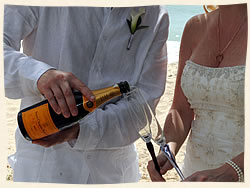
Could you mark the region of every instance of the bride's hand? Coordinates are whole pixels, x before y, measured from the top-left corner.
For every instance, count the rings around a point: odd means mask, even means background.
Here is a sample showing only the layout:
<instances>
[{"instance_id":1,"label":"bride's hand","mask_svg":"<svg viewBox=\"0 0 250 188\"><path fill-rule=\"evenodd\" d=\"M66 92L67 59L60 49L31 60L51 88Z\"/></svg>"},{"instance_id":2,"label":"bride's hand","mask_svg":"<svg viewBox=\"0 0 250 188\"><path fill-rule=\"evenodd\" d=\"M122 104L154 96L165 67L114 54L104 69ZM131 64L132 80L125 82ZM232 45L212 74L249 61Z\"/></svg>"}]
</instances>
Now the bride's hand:
<instances>
[{"instance_id":1,"label":"bride's hand","mask_svg":"<svg viewBox=\"0 0 250 188\"><path fill-rule=\"evenodd\" d=\"M190 176L185 179L184 181L202 181L219 182L229 182L238 181L238 177L236 172L230 167L228 165L224 164L224 165L218 168L209 170L200 171L196 172Z\"/></svg>"},{"instance_id":2,"label":"bride's hand","mask_svg":"<svg viewBox=\"0 0 250 188\"><path fill-rule=\"evenodd\" d=\"M172 166L165 155L162 153L161 153L157 156L157 160L160 167L160 170L161 176L155 168L154 163L152 160L148 162L147 170L148 170L150 177L152 181L165 181L165 180L161 175L167 174L166 173L167 171L173 168Z\"/></svg>"}]
</instances>

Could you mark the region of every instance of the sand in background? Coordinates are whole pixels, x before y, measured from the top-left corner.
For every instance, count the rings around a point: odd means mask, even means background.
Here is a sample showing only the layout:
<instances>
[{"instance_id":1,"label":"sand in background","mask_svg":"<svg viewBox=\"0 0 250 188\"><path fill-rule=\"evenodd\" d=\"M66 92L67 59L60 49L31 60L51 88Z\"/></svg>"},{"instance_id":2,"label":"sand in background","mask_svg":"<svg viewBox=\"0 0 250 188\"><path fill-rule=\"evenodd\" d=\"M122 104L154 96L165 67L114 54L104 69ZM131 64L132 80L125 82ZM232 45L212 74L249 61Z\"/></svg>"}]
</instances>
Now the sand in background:
<instances>
[{"instance_id":1,"label":"sand in background","mask_svg":"<svg viewBox=\"0 0 250 188\"><path fill-rule=\"evenodd\" d=\"M177 64L173 63L168 65L168 71L167 76L166 89L164 94L161 98L156 110L157 117L160 123L163 125L165 121L165 118L167 114L171 104L173 96L175 84L175 80L177 71ZM8 130L8 155L15 153L15 130L17 126L17 121L16 119L20 104L20 100L12 100L5 98L6 107L6 111L7 109L6 115ZM149 160L152 160L148 151L147 152L146 144L140 139L136 141L137 150L139 157L139 165L141 176L140 182L149 182L150 178L147 169L147 164ZM179 177L174 169L165 174L167 181L180 181ZM176 157L177 162L181 167L183 161L185 148L185 143ZM7 163L7 173L6 180L13 181L13 171ZM154 144L156 153L159 151L159 147Z\"/></svg>"}]
</instances>

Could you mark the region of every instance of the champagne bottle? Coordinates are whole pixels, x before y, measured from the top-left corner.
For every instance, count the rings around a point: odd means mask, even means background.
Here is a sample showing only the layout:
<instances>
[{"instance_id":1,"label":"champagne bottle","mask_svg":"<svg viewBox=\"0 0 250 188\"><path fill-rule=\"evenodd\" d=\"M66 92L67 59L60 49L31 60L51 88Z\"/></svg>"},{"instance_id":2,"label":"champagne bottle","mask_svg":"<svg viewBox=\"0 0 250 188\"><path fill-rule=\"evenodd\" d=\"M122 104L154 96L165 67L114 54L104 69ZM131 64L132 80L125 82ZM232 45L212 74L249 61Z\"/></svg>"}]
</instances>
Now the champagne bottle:
<instances>
[{"instance_id":1,"label":"champagne bottle","mask_svg":"<svg viewBox=\"0 0 250 188\"><path fill-rule=\"evenodd\" d=\"M130 89L128 82L124 81L109 87L92 91L96 98L94 102L87 100L87 97L82 96L81 92L73 92L78 110L78 116L70 116L69 118L65 118L62 114L56 114L46 99L43 101L26 108L20 111L17 116L18 124L20 130L23 136L28 140L34 140L42 138L51 135L60 131L73 125L83 118L91 112L92 112L97 108L101 106L109 101L115 97L120 96L124 93L127 93Z\"/></svg>"}]
</instances>

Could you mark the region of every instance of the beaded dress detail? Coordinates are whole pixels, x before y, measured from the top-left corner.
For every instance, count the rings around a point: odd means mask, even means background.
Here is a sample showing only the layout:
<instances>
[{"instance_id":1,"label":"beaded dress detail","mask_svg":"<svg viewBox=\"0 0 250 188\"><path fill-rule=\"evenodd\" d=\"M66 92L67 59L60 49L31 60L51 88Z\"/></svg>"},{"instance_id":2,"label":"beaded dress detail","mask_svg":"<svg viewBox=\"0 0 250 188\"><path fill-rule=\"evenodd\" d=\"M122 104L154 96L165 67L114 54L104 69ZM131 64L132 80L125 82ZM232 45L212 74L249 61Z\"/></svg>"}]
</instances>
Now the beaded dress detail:
<instances>
[{"instance_id":1,"label":"beaded dress detail","mask_svg":"<svg viewBox=\"0 0 250 188\"><path fill-rule=\"evenodd\" d=\"M188 60L184 68L181 80L181 87L191 106L195 114L195 118L192 123L191 129L186 148L186 153L182 170L185 177L187 177L197 171L216 168L223 164L229 159L231 159L244 151L244 89L245 67L244 65L241 66L213 68L200 65Z\"/></svg>"}]
</instances>

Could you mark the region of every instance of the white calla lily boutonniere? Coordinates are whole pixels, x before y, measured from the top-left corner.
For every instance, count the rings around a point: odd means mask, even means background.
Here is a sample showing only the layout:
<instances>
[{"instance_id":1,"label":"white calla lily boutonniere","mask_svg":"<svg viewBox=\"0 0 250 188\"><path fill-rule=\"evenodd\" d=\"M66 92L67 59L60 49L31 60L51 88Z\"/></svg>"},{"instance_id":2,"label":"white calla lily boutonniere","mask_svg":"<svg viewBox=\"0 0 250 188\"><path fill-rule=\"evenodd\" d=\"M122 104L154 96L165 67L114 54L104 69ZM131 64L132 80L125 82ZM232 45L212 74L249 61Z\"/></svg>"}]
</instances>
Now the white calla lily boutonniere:
<instances>
[{"instance_id":1,"label":"white calla lily boutonniere","mask_svg":"<svg viewBox=\"0 0 250 188\"><path fill-rule=\"evenodd\" d=\"M138 12L137 12L134 10L132 10L130 16L130 21L128 18L127 21L130 31L130 37L128 43L127 50L129 50L131 46L133 38L134 38L134 35L137 30L143 29L148 27L150 26L142 26L140 25L142 21L142 20L141 16L146 13L146 12L145 8L139 8Z\"/></svg>"}]
</instances>

